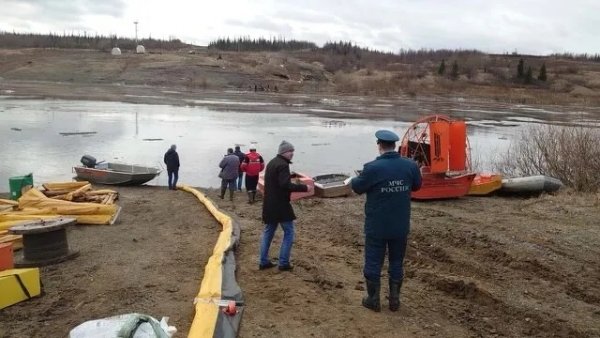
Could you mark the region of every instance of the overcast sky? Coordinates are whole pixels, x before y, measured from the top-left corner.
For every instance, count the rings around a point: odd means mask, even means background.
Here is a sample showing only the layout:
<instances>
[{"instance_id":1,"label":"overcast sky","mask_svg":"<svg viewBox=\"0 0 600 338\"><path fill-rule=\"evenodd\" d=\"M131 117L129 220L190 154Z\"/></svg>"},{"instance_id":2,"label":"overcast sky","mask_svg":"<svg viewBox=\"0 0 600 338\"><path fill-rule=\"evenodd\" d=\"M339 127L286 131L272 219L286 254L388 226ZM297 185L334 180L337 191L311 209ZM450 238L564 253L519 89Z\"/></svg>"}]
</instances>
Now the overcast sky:
<instances>
[{"instance_id":1,"label":"overcast sky","mask_svg":"<svg viewBox=\"0 0 600 338\"><path fill-rule=\"evenodd\" d=\"M476 49L488 52L511 52L545 54L557 52L600 53L600 0L507 0L503 1L481 0L257 0L250 1L230 0L0 0L0 30L13 32L62 33L115 34L128 37L135 37L134 21L139 21L138 36L160 38L176 37L191 43L203 45L219 37L284 37L288 39L309 40L321 45L328 41L351 41L361 46L395 52L401 49L439 48L458 49Z\"/></svg>"}]
</instances>

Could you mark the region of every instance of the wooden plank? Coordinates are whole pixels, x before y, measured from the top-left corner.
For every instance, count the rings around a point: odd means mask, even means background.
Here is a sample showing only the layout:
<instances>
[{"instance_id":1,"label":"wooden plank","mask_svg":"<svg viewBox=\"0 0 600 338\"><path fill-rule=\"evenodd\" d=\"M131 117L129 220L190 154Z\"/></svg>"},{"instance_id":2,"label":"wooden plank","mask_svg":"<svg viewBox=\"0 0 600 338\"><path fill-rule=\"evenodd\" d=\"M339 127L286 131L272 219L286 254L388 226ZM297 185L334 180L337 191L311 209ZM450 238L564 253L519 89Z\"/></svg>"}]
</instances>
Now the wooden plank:
<instances>
[{"instance_id":1,"label":"wooden plank","mask_svg":"<svg viewBox=\"0 0 600 338\"><path fill-rule=\"evenodd\" d=\"M79 202L85 202L100 203L104 200L105 196L101 195L95 196L87 196L85 195L74 199L74 201Z\"/></svg>"},{"instance_id":2,"label":"wooden plank","mask_svg":"<svg viewBox=\"0 0 600 338\"><path fill-rule=\"evenodd\" d=\"M22 239L22 235L18 235L9 234L5 235L0 236L0 243L13 242L17 240L21 240Z\"/></svg>"},{"instance_id":3,"label":"wooden plank","mask_svg":"<svg viewBox=\"0 0 600 338\"><path fill-rule=\"evenodd\" d=\"M77 189L90 183L86 181L80 181L78 182L51 182L42 184L43 187L47 190L67 190L72 191Z\"/></svg>"},{"instance_id":4,"label":"wooden plank","mask_svg":"<svg viewBox=\"0 0 600 338\"><path fill-rule=\"evenodd\" d=\"M0 213L7 211L11 211L15 209L15 206L9 205L0 205Z\"/></svg>"},{"instance_id":5,"label":"wooden plank","mask_svg":"<svg viewBox=\"0 0 600 338\"><path fill-rule=\"evenodd\" d=\"M114 204L114 202L117 196L116 194L110 194L108 199L105 204Z\"/></svg>"},{"instance_id":6,"label":"wooden plank","mask_svg":"<svg viewBox=\"0 0 600 338\"><path fill-rule=\"evenodd\" d=\"M86 192L85 194L89 196L101 195L110 194L118 194L118 192L110 189L101 189L97 190L94 190Z\"/></svg>"},{"instance_id":7,"label":"wooden plank","mask_svg":"<svg viewBox=\"0 0 600 338\"><path fill-rule=\"evenodd\" d=\"M18 206L18 202L16 201L5 199L0 199L0 205L7 205L14 206Z\"/></svg>"},{"instance_id":8,"label":"wooden plank","mask_svg":"<svg viewBox=\"0 0 600 338\"><path fill-rule=\"evenodd\" d=\"M72 191L73 190L64 189L60 189L62 190L43 190L41 191L45 196L50 197L61 195L65 195Z\"/></svg>"},{"instance_id":9,"label":"wooden plank","mask_svg":"<svg viewBox=\"0 0 600 338\"><path fill-rule=\"evenodd\" d=\"M90 185L89 183L84 186L81 187L74 191L67 194L66 198L67 199L65 200L72 201L74 197L78 197L82 195L87 191L91 190L91 183Z\"/></svg>"},{"instance_id":10,"label":"wooden plank","mask_svg":"<svg viewBox=\"0 0 600 338\"><path fill-rule=\"evenodd\" d=\"M22 248L23 244L22 235L14 235L10 234L8 235L0 236L0 243L7 243L12 242L13 246L13 250L17 250Z\"/></svg>"}]
</instances>

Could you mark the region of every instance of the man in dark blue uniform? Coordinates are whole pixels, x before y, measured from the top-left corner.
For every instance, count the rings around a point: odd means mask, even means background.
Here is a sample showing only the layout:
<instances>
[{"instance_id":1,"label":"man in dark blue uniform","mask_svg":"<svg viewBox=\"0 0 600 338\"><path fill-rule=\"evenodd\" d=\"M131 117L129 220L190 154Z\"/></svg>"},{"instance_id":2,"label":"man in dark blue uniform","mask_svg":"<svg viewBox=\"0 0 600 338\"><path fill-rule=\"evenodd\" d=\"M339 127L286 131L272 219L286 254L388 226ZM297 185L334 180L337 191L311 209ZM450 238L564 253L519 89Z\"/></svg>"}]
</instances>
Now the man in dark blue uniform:
<instances>
[{"instance_id":1,"label":"man in dark blue uniform","mask_svg":"<svg viewBox=\"0 0 600 338\"><path fill-rule=\"evenodd\" d=\"M421 186L421 176L419 168L414 161L401 157L396 150L395 144L399 139L395 133L387 130L379 130L375 134L380 155L373 161L365 164L362 173L351 180L351 187L358 194L366 193L364 234L365 232L365 263L363 271L367 286L367 294L362 301L363 306L377 312L381 311L380 298L380 277L387 247L389 259L389 307L391 311L398 311L400 305L399 296L403 278L403 260L406 252L407 240L410 228L411 192L418 190Z\"/></svg>"}]
</instances>

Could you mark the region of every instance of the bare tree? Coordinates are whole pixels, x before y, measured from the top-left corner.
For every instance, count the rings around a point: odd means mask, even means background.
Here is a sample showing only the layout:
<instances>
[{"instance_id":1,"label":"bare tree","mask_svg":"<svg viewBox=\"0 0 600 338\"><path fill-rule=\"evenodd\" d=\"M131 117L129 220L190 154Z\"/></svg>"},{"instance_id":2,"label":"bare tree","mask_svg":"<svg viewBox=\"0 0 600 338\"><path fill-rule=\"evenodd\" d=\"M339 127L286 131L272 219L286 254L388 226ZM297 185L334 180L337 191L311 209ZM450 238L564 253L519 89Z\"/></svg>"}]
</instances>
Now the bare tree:
<instances>
[{"instance_id":1,"label":"bare tree","mask_svg":"<svg viewBox=\"0 0 600 338\"><path fill-rule=\"evenodd\" d=\"M596 129L585 127L567 127L544 125L538 125L529 128L522 132L516 141L512 143L507 152L503 154L496 160L495 169L510 177L536 175L542 174L558 178L565 184L579 191L597 192L600 188L600 143L600 132Z\"/></svg>"}]
</instances>

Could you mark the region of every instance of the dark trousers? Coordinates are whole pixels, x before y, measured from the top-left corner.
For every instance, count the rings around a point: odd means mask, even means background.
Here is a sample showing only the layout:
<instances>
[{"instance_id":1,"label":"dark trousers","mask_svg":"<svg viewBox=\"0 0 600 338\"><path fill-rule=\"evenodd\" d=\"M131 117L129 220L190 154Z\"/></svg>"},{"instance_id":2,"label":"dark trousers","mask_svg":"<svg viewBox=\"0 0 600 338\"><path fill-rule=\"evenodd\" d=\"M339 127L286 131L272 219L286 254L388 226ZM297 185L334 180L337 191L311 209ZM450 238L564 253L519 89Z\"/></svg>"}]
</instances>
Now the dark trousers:
<instances>
[{"instance_id":1,"label":"dark trousers","mask_svg":"<svg viewBox=\"0 0 600 338\"><path fill-rule=\"evenodd\" d=\"M241 191L242 189L242 181L244 173L245 172L239 171L237 182L237 190Z\"/></svg>"},{"instance_id":2,"label":"dark trousers","mask_svg":"<svg viewBox=\"0 0 600 338\"><path fill-rule=\"evenodd\" d=\"M175 170L167 169L168 175L168 183L169 189L173 189L172 190L176 189L176 185L178 180L178 170Z\"/></svg>"},{"instance_id":3,"label":"dark trousers","mask_svg":"<svg viewBox=\"0 0 600 338\"><path fill-rule=\"evenodd\" d=\"M389 265L388 272L390 280L399 281L403 279L403 260L405 255L407 243L407 237L395 239L380 239L367 236L365 239L365 264L363 273L365 278L376 283L380 283L381 270L385 259L386 247L388 252Z\"/></svg>"},{"instance_id":4,"label":"dark trousers","mask_svg":"<svg viewBox=\"0 0 600 338\"><path fill-rule=\"evenodd\" d=\"M223 193L228 187L231 192L232 192L236 190L236 180L235 178L233 179L222 179L221 184L221 188Z\"/></svg>"},{"instance_id":5,"label":"dark trousers","mask_svg":"<svg viewBox=\"0 0 600 338\"><path fill-rule=\"evenodd\" d=\"M248 176L246 173L245 182L245 186L247 191L250 192L256 191L257 186L259 178L259 176Z\"/></svg>"}]
</instances>

